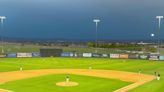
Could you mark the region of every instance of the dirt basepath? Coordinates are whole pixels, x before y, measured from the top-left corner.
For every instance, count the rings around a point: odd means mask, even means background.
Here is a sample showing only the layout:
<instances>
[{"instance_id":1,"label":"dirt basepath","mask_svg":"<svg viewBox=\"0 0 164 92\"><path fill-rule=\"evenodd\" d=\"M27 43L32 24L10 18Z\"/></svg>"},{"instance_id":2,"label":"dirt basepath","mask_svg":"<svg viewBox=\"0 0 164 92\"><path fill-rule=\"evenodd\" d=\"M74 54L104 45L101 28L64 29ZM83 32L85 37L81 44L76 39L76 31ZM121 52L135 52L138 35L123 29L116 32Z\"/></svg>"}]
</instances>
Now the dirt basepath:
<instances>
[{"instance_id":1,"label":"dirt basepath","mask_svg":"<svg viewBox=\"0 0 164 92\"><path fill-rule=\"evenodd\" d=\"M105 78L116 79L129 82L134 82L134 83L125 87L119 89L113 92L127 92L127 91L142 85L155 79L155 77L151 75L141 74L129 72L120 71L108 70L97 70L81 69L45 69L43 70L30 70L20 71L8 72L0 73L0 84L3 84L7 82L18 80L30 78L35 77L47 75L52 74L71 74L82 75L98 77ZM0 92L13 92L11 91L0 89Z\"/></svg>"}]
</instances>

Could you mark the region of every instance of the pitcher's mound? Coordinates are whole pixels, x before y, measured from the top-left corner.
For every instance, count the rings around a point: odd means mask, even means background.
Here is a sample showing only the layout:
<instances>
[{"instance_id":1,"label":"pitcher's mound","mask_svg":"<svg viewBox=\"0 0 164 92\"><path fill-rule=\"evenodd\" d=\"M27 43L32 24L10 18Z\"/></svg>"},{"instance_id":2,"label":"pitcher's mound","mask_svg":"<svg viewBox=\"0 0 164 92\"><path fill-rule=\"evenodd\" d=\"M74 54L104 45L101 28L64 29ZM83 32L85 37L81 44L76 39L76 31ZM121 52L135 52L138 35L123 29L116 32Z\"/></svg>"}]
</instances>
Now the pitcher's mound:
<instances>
[{"instance_id":1,"label":"pitcher's mound","mask_svg":"<svg viewBox=\"0 0 164 92\"><path fill-rule=\"evenodd\" d=\"M63 86L67 87L72 86L76 86L80 84L76 82L70 82L72 81L68 82L59 82L55 84L58 86Z\"/></svg>"}]
</instances>

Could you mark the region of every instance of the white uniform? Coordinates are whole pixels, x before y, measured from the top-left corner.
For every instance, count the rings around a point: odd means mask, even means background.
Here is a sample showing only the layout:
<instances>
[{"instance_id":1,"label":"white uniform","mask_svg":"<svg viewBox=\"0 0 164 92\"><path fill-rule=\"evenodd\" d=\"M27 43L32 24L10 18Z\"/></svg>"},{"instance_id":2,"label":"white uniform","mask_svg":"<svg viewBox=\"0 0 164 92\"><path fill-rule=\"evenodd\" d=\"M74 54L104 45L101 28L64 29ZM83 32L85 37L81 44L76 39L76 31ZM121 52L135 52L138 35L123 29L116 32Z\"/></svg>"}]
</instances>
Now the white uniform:
<instances>
[{"instance_id":1,"label":"white uniform","mask_svg":"<svg viewBox=\"0 0 164 92\"><path fill-rule=\"evenodd\" d=\"M66 76L66 82L69 82L69 76Z\"/></svg>"},{"instance_id":2,"label":"white uniform","mask_svg":"<svg viewBox=\"0 0 164 92\"><path fill-rule=\"evenodd\" d=\"M22 69L24 68L20 67L20 71L24 70Z\"/></svg>"},{"instance_id":3,"label":"white uniform","mask_svg":"<svg viewBox=\"0 0 164 92\"><path fill-rule=\"evenodd\" d=\"M157 80L160 80L160 74L157 75Z\"/></svg>"}]
</instances>

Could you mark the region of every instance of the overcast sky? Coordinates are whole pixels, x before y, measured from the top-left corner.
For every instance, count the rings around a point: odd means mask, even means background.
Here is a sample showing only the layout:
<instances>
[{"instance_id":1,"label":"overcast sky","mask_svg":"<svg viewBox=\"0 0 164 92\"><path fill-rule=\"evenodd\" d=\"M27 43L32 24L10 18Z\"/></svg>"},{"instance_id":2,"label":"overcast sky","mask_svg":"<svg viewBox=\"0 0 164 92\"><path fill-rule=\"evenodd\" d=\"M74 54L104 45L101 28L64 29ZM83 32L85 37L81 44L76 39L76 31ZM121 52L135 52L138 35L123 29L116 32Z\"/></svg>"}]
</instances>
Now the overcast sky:
<instances>
[{"instance_id":1,"label":"overcast sky","mask_svg":"<svg viewBox=\"0 0 164 92\"><path fill-rule=\"evenodd\" d=\"M0 0L0 15L3 15L7 17L7 19L4 24L3 32L3 36L10 37L34 38L38 38L67 39L95 39L95 25L92 20L95 18L99 18L101 21L98 26L98 39L119 39L117 40L125 39L146 39L150 40L155 38L150 37L150 33L157 33L157 23L156 15L164 15L164 0ZM161 38L164 39L164 19L161 24ZM2 35L2 31L0 34Z\"/></svg>"}]
</instances>

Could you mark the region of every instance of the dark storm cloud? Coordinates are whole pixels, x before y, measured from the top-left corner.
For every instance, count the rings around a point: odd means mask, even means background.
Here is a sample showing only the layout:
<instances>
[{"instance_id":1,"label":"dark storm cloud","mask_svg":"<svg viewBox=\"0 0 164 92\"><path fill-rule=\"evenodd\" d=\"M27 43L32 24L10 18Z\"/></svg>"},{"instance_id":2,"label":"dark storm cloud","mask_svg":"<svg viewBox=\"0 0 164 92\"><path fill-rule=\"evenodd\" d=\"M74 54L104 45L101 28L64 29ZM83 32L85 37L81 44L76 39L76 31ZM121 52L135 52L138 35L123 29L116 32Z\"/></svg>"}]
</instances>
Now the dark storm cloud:
<instances>
[{"instance_id":1,"label":"dark storm cloud","mask_svg":"<svg viewBox=\"0 0 164 92\"><path fill-rule=\"evenodd\" d=\"M164 1L162 0L0 0L0 15L4 15L7 16L7 20L5 22L5 30L3 33L4 36L11 37L39 38L52 38L75 39L95 39L95 25L92 21L93 18L100 18L101 20L99 27L99 39L153 39L149 37L151 33L156 33L157 27L157 21L155 18L156 15L164 15L163 11L164 7L163 5ZM164 34L163 25L161 29L161 33ZM160 24L164 25L164 21ZM161 35L161 39L163 37L162 35Z\"/></svg>"}]
</instances>

